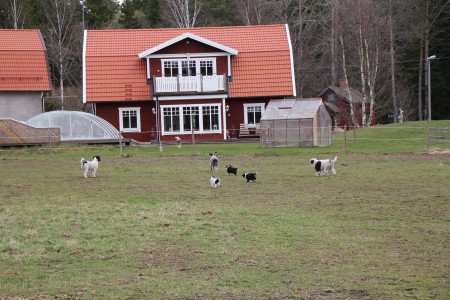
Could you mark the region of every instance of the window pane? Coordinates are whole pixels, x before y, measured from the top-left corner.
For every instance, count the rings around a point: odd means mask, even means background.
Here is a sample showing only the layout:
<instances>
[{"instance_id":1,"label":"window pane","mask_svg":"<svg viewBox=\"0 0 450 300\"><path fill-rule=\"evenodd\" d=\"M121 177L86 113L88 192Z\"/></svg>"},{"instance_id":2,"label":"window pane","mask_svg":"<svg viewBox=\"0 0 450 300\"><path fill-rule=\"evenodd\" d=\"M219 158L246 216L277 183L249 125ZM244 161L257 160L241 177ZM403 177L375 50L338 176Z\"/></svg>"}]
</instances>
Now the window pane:
<instances>
[{"instance_id":1,"label":"window pane","mask_svg":"<svg viewBox=\"0 0 450 300\"><path fill-rule=\"evenodd\" d=\"M137 128L137 117L138 116L134 115L130 117L130 128Z\"/></svg>"},{"instance_id":2,"label":"window pane","mask_svg":"<svg viewBox=\"0 0 450 300\"><path fill-rule=\"evenodd\" d=\"M177 76L178 74L178 61L165 61L164 64L164 75L167 77Z\"/></svg>"},{"instance_id":3,"label":"window pane","mask_svg":"<svg viewBox=\"0 0 450 300\"><path fill-rule=\"evenodd\" d=\"M179 113L179 109L178 107L174 107L173 109L172 107L172 130L175 132L179 132L180 130L180 124Z\"/></svg>"},{"instance_id":4,"label":"window pane","mask_svg":"<svg viewBox=\"0 0 450 300\"><path fill-rule=\"evenodd\" d=\"M165 115L164 118L164 131L168 132L172 131L172 119L170 115L168 116Z\"/></svg>"},{"instance_id":5,"label":"window pane","mask_svg":"<svg viewBox=\"0 0 450 300\"><path fill-rule=\"evenodd\" d=\"M219 114L217 113L213 113L211 116L213 126L212 129L215 130L219 130Z\"/></svg>"},{"instance_id":6,"label":"window pane","mask_svg":"<svg viewBox=\"0 0 450 300\"><path fill-rule=\"evenodd\" d=\"M185 76L195 76L196 74L196 61L190 60L184 60L186 61L182 61L182 75Z\"/></svg>"},{"instance_id":7,"label":"window pane","mask_svg":"<svg viewBox=\"0 0 450 300\"><path fill-rule=\"evenodd\" d=\"M130 128L130 120L129 115L125 112L124 111L123 118L123 128Z\"/></svg>"},{"instance_id":8,"label":"window pane","mask_svg":"<svg viewBox=\"0 0 450 300\"><path fill-rule=\"evenodd\" d=\"M183 125L184 131L191 131L191 114L190 107L183 107Z\"/></svg>"},{"instance_id":9,"label":"window pane","mask_svg":"<svg viewBox=\"0 0 450 300\"><path fill-rule=\"evenodd\" d=\"M257 112L255 114L255 123L260 123L260 118L261 120L262 115L261 111Z\"/></svg>"},{"instance_id":10,"label":"window pane","mask_svg":"<svg viewBox=\"0 0 450 300\"><path fill-rule=\"evenodd\" d=\"M196 61L189 61L189 75L194 76L196 75Z\"/></svg>"},{"instance_id":11,"label":"window pane","mask_svg":"<svg viewBox=\"0 0 450 300\"><path fill-rule=\"evenodd\" d=\"M192 130L191 126L191 122L192 122L192 126L194 130L195 131L199 130L200 121L199 123L200 118L199 111L199 107L183 107L183 125L184 131L190 131Z\"/></svg>"},{"instance_id":12,"label":"window pane","mask_svg":"<svg viewBox=\"0 0 450 300\"><path fill-rule=\"evenodd\" d=\"M213 62L211 61L200 61L200 71L202 75L213 75Z\"/></svg>"},{"instance_id":13,"label":"window pane","mask_svg":"<svg viewBox=\"0 0 450 300\"><path fill-rule=\"evenodd\" d=\"M171 132L173 132L180 131L179 116L179 108L177 107L166 107L164 108L163 109L164 131Z\"/></svg>"},{"instance_id":14,"label":"window pane","mask_svg":"<svg viewBox=\"0 0 450 300\"><path fill-rule=\"evenodd\" d=\"M254 113L252 112L248 112L247 117L248 115L248 124L254 124L255 120L254 117Z\"/></svg>"},{"instance_id":15,"label":"window pane","mask_svg":"<svg viewBox=\"0 0 450 300\"><path fill-rule=\"evenodd\" d=\"M188 61L182 61L182 74L183 76L187 76L189 71L188 68Z\"/></svg>"},{"instance_id":16,"label":"window pane","mask_svg":"<svg viewBox=\"0 0 450 300\"><path fill-rule=\"evenodd\" d=\"M203 106L203 130L211 130L211 110L209 106L205 106L204 108Z\"/></svg>"}]
</instances>

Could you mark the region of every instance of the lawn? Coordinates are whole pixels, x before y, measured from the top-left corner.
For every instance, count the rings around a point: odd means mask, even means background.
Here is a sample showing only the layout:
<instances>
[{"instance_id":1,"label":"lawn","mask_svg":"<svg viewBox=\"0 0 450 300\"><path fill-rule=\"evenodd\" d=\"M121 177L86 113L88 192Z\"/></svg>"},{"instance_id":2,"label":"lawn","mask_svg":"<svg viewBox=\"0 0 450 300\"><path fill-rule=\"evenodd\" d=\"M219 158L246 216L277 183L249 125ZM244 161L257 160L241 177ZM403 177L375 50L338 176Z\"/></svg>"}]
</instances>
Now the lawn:
<instances>
[{"instance_id":1,"label":"lawn","mask_svg":"<svg viewBox=\"0 0 450 300\"><path fill-rule=\"evenodd\" d=\"M261 149L257 144L235 144L183 145L181 149L167 144L161 153L158 147L125 147L123 156L117 155L117 146L56 146L49 155L47 147L4 151L0 159L2 179L0 185L0 298L69 299L402 299L449 299L450 254L449 207L450 154L423 154L423 143L420 151L368 153L364 151L342 151L342 145L322 148ZM338 156L336 177L316 177L309 161L314 152L321 157ZM103 156L96 178L83 179L78 160L96 154ZM209 155L210 151L218 151L222 185L214 191L209 184ZM237 167L239 172L258 172L257 181L248 183L240 176L226 176L224 167L227 163Z\"/></svg>"}]
</instances>

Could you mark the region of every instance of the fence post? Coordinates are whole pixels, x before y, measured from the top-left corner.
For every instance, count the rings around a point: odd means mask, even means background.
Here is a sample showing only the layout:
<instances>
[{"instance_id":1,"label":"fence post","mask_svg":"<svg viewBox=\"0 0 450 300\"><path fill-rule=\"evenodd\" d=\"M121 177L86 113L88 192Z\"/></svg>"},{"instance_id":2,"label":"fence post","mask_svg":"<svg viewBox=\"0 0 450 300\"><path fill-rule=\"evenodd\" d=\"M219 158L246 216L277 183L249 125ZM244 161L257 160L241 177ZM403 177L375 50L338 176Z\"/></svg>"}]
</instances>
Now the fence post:
<instances>
[{"instance_id":1,"label":"fence post","mask_svg":"<svg viewBox=\"0 0 450 300\"><path fill-rule=\"evenodd\" d=\"M347 127L348 126L344 125L344 147L346 153L347 151Z\"/></svg>"},{"instance_id":2,"label":"fence post","mask_svg":"<svg viewBox=\"0 0 450 300\"><path fill-rule=\"evenodd\" d=\"M52 152L51 137L52 136L49 136L49 142L48 140L49 148L49 153L51 156Z\"/></svg>"},{"instance_id":3,"label":"fence post","mask_svg":"<svg viewBox=\"0 0 450 300\"><path fill-rule=\"evenodd\" d=\"M353 132L354 144L356 141L356 126L353 126Z\"/></svg>"},{"instance_id":4,"label":"fence post","mask_svg":"<svg viewBox=\"0 0 450 300\"><path fill-rule=\"evenodd\" d=\"M426 128L426 153L429 154L430 140L430 125L428 121Z\"/></svg>"},{"instance_id":5,"label":"fence post","mask_svg":"<svg viewBox=\"0 0 450 300\"><path fill-rule=\"evenodd\" d=\"M121 158L123 156L122 141L122 132L119 132L119 140L120 154Z\"/></svg>"}]
</instances>

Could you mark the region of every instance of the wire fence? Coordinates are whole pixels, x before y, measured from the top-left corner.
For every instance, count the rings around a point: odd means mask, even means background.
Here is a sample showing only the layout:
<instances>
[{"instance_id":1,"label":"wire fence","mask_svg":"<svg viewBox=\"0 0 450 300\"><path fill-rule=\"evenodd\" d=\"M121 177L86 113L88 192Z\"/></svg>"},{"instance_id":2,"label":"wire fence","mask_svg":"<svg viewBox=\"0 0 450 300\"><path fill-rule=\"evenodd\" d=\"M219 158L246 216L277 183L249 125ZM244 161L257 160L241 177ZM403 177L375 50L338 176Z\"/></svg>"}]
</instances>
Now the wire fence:
<instances>
[{"instance_id":1,"label":"wire fence","mask_svg":"<svg viewBox=\"0 0 450 300\"><path fill-rule=\"evenodd\" d=\"M333 131L332 136L332 147L340 149L346 152L351 150L356 147L357 149L388 147L394 145L407 147L412 145L416 147L423 147L428 154L431 147L437 146L445 148L450 148L450 127L404 127L372 126L360 131L361 128L351 127ZM77 151L84 151L94 148L99 149L103 148L106 150L116 149L121 156L126 143L121 139L116 141L110 140L104 143L101 140L93 142L87 141L59 141L59 137L53 136L35 136L18 136L10 137L0 136L0 154L16 153L32 151L36 152L45 153ZM194 151L195 144L201 141L196 141L195 134L184 133L180 135L185 139L181 141L176 141L177 134L172 133L173 140L160 141L154 140L147 143L136 143L132 146L147 145L158 146L162 152L162 146L174 146L181 147L182 143L192 145ZM289 133L283 137L283 142L292 147L299 147L295 144L302 145L311 141L312 135L305 135L299 134L294 138L295 134ZM262 135L260 139L254 139L252 140L266 146L266 148L277 147L283 147L283 143L275 137L267 139ZM233 138L226 140L222 140L219 142L233 142L248 141L248 139ZM284 131L288 132L292 129L286 128L270 128L278 132ZM304 128L309 132L318 129L312 127ZM27 144L27 140L38 140L38 142ZM162 132L150 131L160 137ZM207 141L202 140L201 143L215 142L219 141ZM386 135L386 131L395 131ZM127 144L129 144L130 139L127 139Z\"/></svg>"}]
</instances>

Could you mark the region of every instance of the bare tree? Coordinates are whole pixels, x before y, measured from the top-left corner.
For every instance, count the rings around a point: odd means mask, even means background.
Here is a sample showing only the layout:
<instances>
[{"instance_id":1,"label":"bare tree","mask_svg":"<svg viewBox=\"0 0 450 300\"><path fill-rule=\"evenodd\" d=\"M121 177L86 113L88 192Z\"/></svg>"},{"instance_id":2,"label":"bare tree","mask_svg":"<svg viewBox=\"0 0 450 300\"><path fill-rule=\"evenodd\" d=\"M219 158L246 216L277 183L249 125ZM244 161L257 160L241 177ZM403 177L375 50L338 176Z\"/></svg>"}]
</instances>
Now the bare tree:
<instances>
[{"instance_id":1,"label":"bare tree","mask_svg":"<svg viewBox=\"0 0 450 300\"><path fill-rule=\"evenodd\" d=\"M175 27L182 28L188 28L195 27L198 17L202 7L202 3L198 0L165 0L165 3L168 9L167 10L168 14L167 16L169 20Z\"/></svg>"},{"instance_id":2,"label":"bare tree","mask_svg":"<svg viewBox=\"0 0 450 300\"><path fill-rule=\"evenodd\" d=\"M391 79L391 92L393 105L394 117L394 122L397 122L398 120L397 114L398 110L397 101L396 90L395 69L395 62L394 41L393 25L392 14L392 0L389 0L389 37L390 53L390 57Z\"/></svg>"},{"instance_id":3,"label":"bare tree","mask_svg":"<svg viewBox=\"0 0 450 300\"><path fill-rule=\"evenodd\" d=\"M350 109L350 114L352 121L352 122L356 127L359 124L356 118L353 102L353 97L349 86L347 73L346 58L345 51L345 47L342 34L340 36L340 42L342 53L342 65L343 69L344 79L347 84L346 85L346 90L348 94L348 97Z\"/></svg>"},{"instance_id":4,"label":"bare tree","mask_svg":"<svg viewBox=\"0 0 450 300\"><path fill-rule=\"evenodd\" d=\"M59 75L60 99L61 103L61 109L64 109L64 82L70 75L68 71L70 68L70 64L73 63L73 56L74 54L72 49L75 42L75 38L72 29L76 12L79 8L79 4L77 0L67 0L63 1L59 0L49 0L47 3L46 16L49 24L48 33L49 42L48 42L50 57L54 60L58 67Z\"/></svg>"},{"instance_id":5,"label":"bare tree","mask_svg":"<svg viewBox=\"0 0 450 300\"><path fill-rule=\"evenodd\" d=\"M339 23L337 10L338 8L338 0L329 0L330 14L330 18L331 22L330 27L330 45L331 67L331 85L336 84L338 80L337 65L338 64L337 51L338 21Z\"/></svg>"},{"instance_id":6,"label":"bare tree","mask_svg":"<svg viewBox=\"0 0 450 300\"><path fill-rule=\"evenodd\" d=\"M14 29L24 28L23 27L25 20L25 16L23 12L24 12L25 0L10 0L8 9L9 7L11 17L11 21Z\"/></svg>"},{"instance_id":7,"label":"bare tree","mask_svg":"<svg viewBox=\"0 0 450 300\"><path fill-rule=\"evenodd\" d=\"M341 14L347 18L341 17L345 27L343 34L343 39L348 42L342 43L343 50L350 54L350 61L357 61L358 71L349 75L347 71L347 77L354 76L352 81L356 81L356 76L359 77L360 90L362 94L361 111L362 126L370 126L374 115L376 97L381 93L378 87L378 80L381 63L380 62L380 53L388 53L384 42L385 38L385 21L372 0L348 0L342 2Z\"/></svg>"},{"instance_id":8,"label":"bare tree","mask_svg":"<svg viewBox=\"0 0 450 300\"><path fill-rule=\"evenodd\" d=\"M268 22L269 21L266 17L270 11L270 8L278 2L283 2L285 1L261 0L232 0L232 4L234 8L234 11L239 21L244 25L260 25Z\"/></svg>"}]
</instances>

